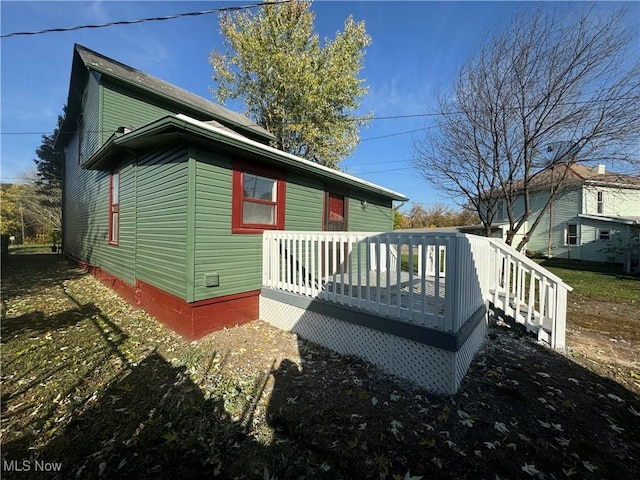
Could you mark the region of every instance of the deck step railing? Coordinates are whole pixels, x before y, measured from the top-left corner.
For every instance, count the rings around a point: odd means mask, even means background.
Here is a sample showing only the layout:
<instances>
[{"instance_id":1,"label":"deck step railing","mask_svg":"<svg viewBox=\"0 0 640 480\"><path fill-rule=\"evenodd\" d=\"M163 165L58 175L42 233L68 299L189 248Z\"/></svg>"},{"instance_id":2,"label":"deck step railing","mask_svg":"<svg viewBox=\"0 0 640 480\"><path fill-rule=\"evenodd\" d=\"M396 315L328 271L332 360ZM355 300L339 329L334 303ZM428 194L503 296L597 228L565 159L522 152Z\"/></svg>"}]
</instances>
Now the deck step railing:
<instances>
[{"instance_id":1,"label":"deck step railing","mask_svg":"<svg viewBox=\"0 0 640 480\"><path fill-rule=\"evenodd\" d=\"M557 277L502 242L487 238L455 233L407 233L266 231L263 236L263 286L349 307L421 326L457 333L479 308L486 304L524 324L555 347L563 347L566 312L566 292L571 289Z\"/></svg>"},{"instance_id":2,"label":"deck step railing","mask_svg":"<svg viewBox=\"0 0 640 480\"><path fill-rule=\"evenodd\" d=\"M490 244L491 256L490 262L493 266L493 280L490 286L489 297L491 303L497 311L523 325L529 330L537 334L539 339L547 341L555 348L564 348L565 342L567 293L573 289L555 275L524 255L499 240L488 238L486 241Z\"/></svg>"}]
</instances>

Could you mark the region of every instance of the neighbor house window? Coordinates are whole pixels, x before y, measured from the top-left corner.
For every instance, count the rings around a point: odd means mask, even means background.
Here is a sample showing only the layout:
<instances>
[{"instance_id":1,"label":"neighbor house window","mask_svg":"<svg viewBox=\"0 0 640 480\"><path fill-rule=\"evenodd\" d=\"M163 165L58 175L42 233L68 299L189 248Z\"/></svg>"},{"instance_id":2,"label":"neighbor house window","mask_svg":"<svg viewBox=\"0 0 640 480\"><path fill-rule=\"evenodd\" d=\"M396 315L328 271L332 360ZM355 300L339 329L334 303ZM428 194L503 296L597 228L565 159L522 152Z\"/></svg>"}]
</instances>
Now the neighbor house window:
<instances>
[{"instance_id":1,"label":"neighbor house window","mask_svg":"<svg viewBox=\"0 0 640 480\"><path fill-rule=\"evenodd\" d=\"M119 195L120 183L120 171L113 171L110 176L109 188L110 192L109 203L109 243L113 245L117 245L119 241L119 201L120 193Z\"/></svg>"},{"instance_id":2,"label":"neighbor house window","mask_svg":"<svg viewBox=\"0 0 640 480\"><path fill-rule=\"evenodd\" d=\"M498 218L496 220L501 221L505 220L506 216L505 201L500 199L497 203L497 205L496 214Z\"/></svg>"},{"instance_id":3,"label":"neighbor house window","mask_svg":"<svg viewBox=\"0 0 640 480\"><path fill-rule=\"evenodd\" d=\"M607 241L610 240L611 236L611 232L610 229L599 229L598 234L598 239Z\"/></svg>"},{"instance_id":4,"label":"neighbor house window","mask_svg":"<svg viewBox=\"0 0 640 480\"><path fill-rule=\"evenodd\" d=\"M286 184L284 174L277 170L273 170L266 167L256 167L244 162L234 161L232 203L232 233L260 233L265 230L284 230L285 208L285 192Z\"/></svg>"},{"instance_id":5,"label":"neighbor house window","mask_svg":"<svg viewBox=\"0 0 640 480\"><path fill-rule=\"evenodd\" d=\"M597 213L599 214L603 214L604 212L604 192L602 191L598 191L597 194Z\"/></svg>"},{"instance_id":6,"label":"neighbor house window","mask_svg":"<svg viewBox=\"0 0 640 480\"><path fill-rule=\"evenodd\" d=\"M565 227L565 245L574 246L578 245L578 223L567 223Z\"/></svg>"}]
</instances>

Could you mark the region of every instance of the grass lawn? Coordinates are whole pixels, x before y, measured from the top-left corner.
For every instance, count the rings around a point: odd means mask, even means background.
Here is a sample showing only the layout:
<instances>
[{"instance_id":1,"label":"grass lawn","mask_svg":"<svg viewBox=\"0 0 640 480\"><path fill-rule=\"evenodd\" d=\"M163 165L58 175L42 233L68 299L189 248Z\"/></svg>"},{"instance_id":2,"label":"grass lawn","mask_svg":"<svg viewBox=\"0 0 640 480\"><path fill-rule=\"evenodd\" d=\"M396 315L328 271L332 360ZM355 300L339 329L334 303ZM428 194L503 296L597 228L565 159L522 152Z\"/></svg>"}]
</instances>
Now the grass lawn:
<instances>
[{"instance_id":1,"label":"grass lawn","mask_svg":"<svg viewBox=\"0 0 640 480\"><path fill-rule=\"evenodd\" d=\"M42 253L51 254L52 244L27 244L25 245L15 245L9 246L9 254L38 254Z\"/></svg>"},{"instance_id":2,"label":"grass lawn","mask_svg":"<svg viewBox=\"0 0 640 480\"><path fill-rule=\"evenodd\" d=\"M66 263L61 255L12 255L2 268L2 361L1 392L2 478L90 478L361 479L505 479L530 478L635 479L640 468L640 401L637 392L513 331L492 328L486 346L479 352L457 396L436 396L381 373L376 367L354 358L341 356L259 321L214 333L197 342L187 343L143 312L125 303L105 286ZM35 470L36 460L47 464L57 472ZM15 471L25 461L32 467L28 473Z\"/></svg>"},{"instance_id":3,"label":"grass lawn","mask_svg":"<svg viewBox=\"0 0 640 480\"><path fill-rule=\"evenodd\" d=\"M546 260L540 264L560 277L574 289L571 295L575 296L614 302L619 300L640 302L640 276L624 275L621 265L603 264L583 262L571 262L556 260Z\"/></svg>"}]
</instances>

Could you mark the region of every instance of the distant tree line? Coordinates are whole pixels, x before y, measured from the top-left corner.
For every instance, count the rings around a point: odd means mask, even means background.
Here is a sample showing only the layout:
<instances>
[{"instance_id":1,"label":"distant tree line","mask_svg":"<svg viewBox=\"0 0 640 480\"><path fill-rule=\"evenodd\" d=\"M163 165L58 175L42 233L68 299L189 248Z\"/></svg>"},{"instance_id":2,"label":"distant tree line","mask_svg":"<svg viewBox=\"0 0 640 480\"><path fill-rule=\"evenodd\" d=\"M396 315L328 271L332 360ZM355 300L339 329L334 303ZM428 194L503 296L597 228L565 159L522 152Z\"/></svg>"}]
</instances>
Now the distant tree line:
<instances>
[{"instance_id":1,"label":"distant tree line","mask_svg":"<svg viewBox=\"0 0 640 480\"><path fill-rule=\"evenodd\" d=\"M0 231L4 234L15 237L15 243L59 243L61 239L62 209L62 187L63 153L54 148L55 139L64 118L64 113L58 117L57 126L52 135L42 135L42 143L36 151L35 170L22 174L20 183L4 183L0 185L2 200L0 204Z\"/></svg>"},{"instance_id":2,"label":"distant tree line","mask_svg":"<svg viewBox=\"0 0 640 480\"><path fill-rule=\"evenodd\" d=\"M403 212L398 209L394 210L394 229L423 228L450 227L456 226L473 225L479 223L479 218L477 214L470 209L466 209L456 210L446 204L436 203L426 207L419 203L413 203L409 209Z\"/></svg>"}]
</instances>

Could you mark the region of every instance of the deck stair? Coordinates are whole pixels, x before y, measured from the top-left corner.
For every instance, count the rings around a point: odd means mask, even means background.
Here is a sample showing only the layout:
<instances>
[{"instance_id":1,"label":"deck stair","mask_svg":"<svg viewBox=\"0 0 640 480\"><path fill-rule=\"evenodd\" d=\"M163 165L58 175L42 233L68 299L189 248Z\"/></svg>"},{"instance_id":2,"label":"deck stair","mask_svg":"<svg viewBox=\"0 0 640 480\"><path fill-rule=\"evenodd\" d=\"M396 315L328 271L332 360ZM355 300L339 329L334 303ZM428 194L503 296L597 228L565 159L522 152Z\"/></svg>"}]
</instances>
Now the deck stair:
<instances>
[{"instance_id":1,"label":"deck stair","mask_svg":"<svg viewBox=\"0 0 640 480\"><path fill-rule=\"evenodd\" d=\"M404 376L437 392L454 392L485 336L487 311L492 310L497 317L519 324L556 349L564 348L565 340L567 292L572 289L559 278L522 254L499 240L456 233L429 233L311 232L265 231L263 235L263 272L260 310L261 318L342 353L354 354L384 366L385 370Z\"/></svg>"}]
</instances>

